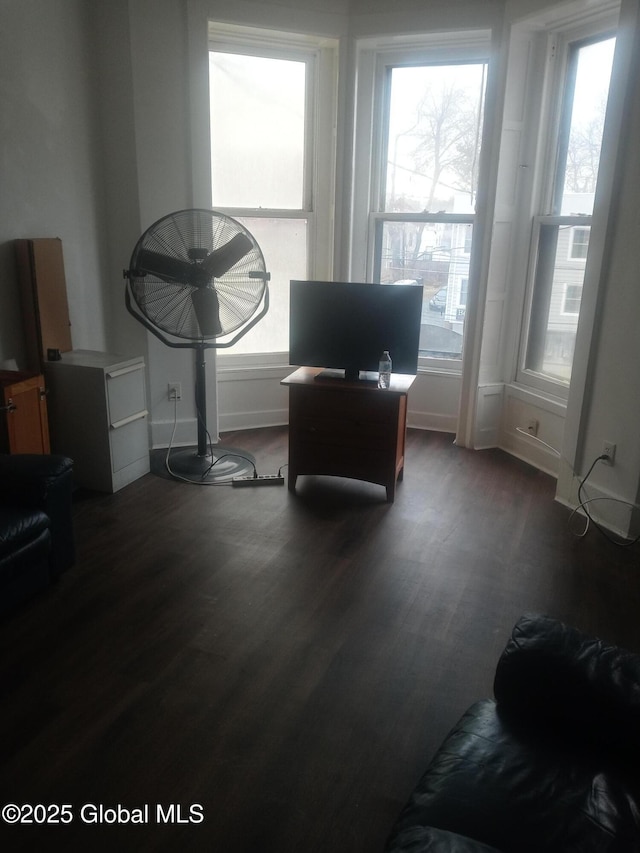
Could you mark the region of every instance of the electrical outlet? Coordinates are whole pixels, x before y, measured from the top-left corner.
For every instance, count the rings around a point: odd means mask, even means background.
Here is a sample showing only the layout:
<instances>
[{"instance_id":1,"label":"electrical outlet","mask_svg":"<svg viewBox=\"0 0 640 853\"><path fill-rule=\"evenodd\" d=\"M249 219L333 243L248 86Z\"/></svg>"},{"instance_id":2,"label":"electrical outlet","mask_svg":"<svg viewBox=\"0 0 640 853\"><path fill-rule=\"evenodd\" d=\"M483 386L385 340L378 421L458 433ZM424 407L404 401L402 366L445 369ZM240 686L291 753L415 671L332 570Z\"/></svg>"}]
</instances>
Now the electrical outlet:
<instances>
[{"instance_id":1,"label":"electrical outlet","mask_svg":"<svg viewBox=\"0 0 640 853\"><path fill-rule=\"evenodd\" d=\"M168 382L168 399L171 401L180 400L182 396L181 387L181 382Z\"/></svg>"},{"instance_id":2,"label":"electrical outlet","mask_svg":"<svg viewBox=\"0 0 640 853\"><path fill-rule=\"evenodd\" d=\"M602 449L602 455L605 455L609 458L605 461L610 465L613 465L615 460L616 448L616 444L612 442L608 441L604 441Z\"/></svg>"}]
</instances>

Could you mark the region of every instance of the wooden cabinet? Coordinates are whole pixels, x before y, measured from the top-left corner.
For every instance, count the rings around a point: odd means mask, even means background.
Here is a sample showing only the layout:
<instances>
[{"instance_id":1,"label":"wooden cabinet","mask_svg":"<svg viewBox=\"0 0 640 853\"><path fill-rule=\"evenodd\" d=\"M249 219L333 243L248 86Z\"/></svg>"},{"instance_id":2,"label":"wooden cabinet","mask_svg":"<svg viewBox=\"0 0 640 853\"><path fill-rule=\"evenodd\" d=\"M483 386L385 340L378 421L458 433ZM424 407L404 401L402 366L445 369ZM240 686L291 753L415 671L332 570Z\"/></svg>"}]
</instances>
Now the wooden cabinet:
<instances>
[{"instance_id":1,"label":"wooden cabinet","mask_svg":"<svg viewBox=\"0 0 640 853\"><path fill-rule=\"evenodd\" d=\"M415 377L393 373L390 389L380 389L373 383L319 378L320 368L303 368L297 370L281 382L289 388L289 455L288 478L289 489L294 490L299 474L333 475L369 481L386 487L387 501L394 501L397 480L402 479L404 466L407 404L407 393Z\"/></svg>"},{"instance_id":2,"label":"wooden cabinet","mask_svg":"<svg viewBox=\"0 0 640 853\"><path fill-rule=\"evenodd\" d=\"M9 453L24 453L47 454L50 450L46 395L43 375L17 371L0 371L0 452Z\"/></svg>"},{"instance_id":3,"label":"wooden cabinet","mask_svg":"<svg viewBox=\"0 0 640 853\"><path fill-rule=\"evenodd\" d=\"M63 354L60 361L49 362L44 366L49 390L49 407L52 449L74 459L74 481L78 486L99 491L115 492L149 471L149 443L144 374L145 364L142 357L127 357L93 351L75 350Z\"/></svg>"}]
</instances>

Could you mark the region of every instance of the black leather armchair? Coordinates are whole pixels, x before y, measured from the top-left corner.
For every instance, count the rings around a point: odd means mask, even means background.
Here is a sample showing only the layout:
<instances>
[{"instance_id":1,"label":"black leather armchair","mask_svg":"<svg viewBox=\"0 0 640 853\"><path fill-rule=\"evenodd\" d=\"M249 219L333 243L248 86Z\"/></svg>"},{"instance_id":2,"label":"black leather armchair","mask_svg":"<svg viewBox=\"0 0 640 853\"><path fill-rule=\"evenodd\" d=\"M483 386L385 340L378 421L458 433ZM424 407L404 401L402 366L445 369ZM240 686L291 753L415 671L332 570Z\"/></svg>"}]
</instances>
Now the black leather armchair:
<instances>
[{"instance_id":1,"label":"black leather armchair","mask_svg":"<svg viewBox=\"0 0 640 853\"><path fill-rule=\"evenodd\" d=\"M6 613L26 598L44 588L74 562L75 552L72 517L72 461L64 456L27 454L9 455L0 454L0 613Z\"/></svg>"},{"instance_id":2,"label":"black leather armchair","mask_svg":"<svg viewBox=\"0 0 640 853\"><path fill-rule=\"evenodd\" d=\"M488 699L474 704L462 717L442 744L394 826L385 849L389 853L449 853L496 853L638 853L640 849L640 657L591 637L548 617L527 614L518 621L497 666L494 684L495 701Z\"/></svg>"}]
</instances>

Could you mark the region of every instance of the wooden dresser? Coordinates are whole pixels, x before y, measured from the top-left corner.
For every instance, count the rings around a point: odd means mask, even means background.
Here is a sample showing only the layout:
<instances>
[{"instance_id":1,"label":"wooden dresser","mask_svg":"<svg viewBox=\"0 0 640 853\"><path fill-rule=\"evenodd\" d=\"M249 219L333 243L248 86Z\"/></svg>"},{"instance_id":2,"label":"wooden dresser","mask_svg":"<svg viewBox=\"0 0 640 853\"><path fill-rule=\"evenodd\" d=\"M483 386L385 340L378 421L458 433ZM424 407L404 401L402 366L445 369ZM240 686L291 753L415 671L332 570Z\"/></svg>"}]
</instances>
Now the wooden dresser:
<instances>
[{"instance_id":1,"label":"wooden dresser","mask_svg":"<svg viewBox=\"0 0 640 853\"><path fill-rule=\"evenodd\" d=\"M352 382L341 379L321 378L322 369L302 367L281 381L289 390L289 450L288 487L293 492L298 475L310 474L339 476L372 482L385 486L388 501L393 503L397 481L402 479L404 466L407 404L408 391L415 377L410 375L392 374L390 389L378 389L376 382Z\"/></svg>"}]
</instances>

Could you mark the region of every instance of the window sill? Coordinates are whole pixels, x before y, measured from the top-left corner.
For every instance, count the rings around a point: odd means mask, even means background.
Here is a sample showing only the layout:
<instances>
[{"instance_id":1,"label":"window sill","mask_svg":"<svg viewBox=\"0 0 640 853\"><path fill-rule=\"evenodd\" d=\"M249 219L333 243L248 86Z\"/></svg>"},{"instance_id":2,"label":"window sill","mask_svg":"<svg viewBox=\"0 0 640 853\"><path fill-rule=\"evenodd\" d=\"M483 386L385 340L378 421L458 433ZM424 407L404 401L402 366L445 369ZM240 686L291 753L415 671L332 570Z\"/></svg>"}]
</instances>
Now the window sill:
<instances>
[{"instance_id":1,"label":"window sill","mask_svg":"<svg viewBox=\"0 0 640 853\"><path fill-rule=\"evenodd\" d=\"M453 359L420 358L418 366L418 374L450 376L457 376L461 377L462 373L462 364L461 360Z\"/></svg>"},{"instance_id":2,"label":"window sill","mask_svg":"<svg viewBox=\"0 0 640 853\"><path fill-rule=\"evenodd\" d=\"M525 386L520 383L512 382L514 383L505 383L505 388L508 394L521 400L528 403L533 403L540 408L560 416L565 416L567 407L567 401L562 398L529 386Z\"/></svg>"},{"instance_id":3,"label":"window sill","mask_svg":"<svg viewBox=\"0 0 640 853\"><path fill-rule=\"evenodd\" d=\"M280 380L294 369L288 364L288 353L253 353L251 354L227 355L218 355L216 363L218 381L222 382L275 379Z\"/></svg>"},{"instance_id":4,"label":"window sill","mask_svg":"<svg viewBox=\"0 0 640 853\"><path fill-rule=\"evenodd\" d=\"M219 381L229 381L247 379L259 379L282 378L297 368L288 362L288 352L278 353L258 353L231 355L218 353L216 362ZM420 358L417 375L462 377L461 360L433 359Z\"/></svg>"}]
</instances>

